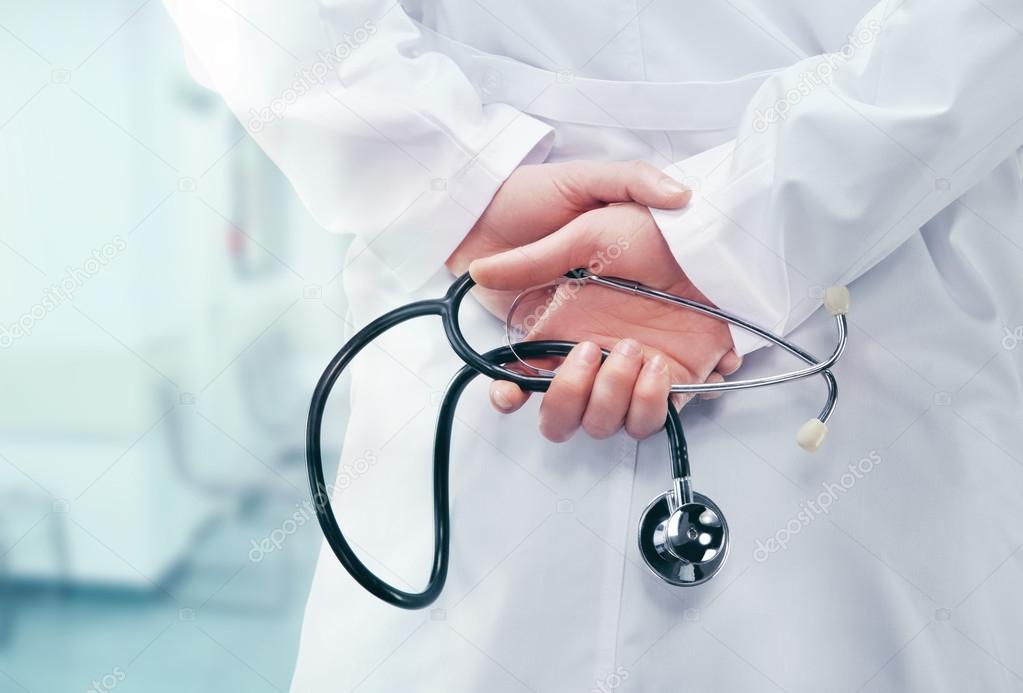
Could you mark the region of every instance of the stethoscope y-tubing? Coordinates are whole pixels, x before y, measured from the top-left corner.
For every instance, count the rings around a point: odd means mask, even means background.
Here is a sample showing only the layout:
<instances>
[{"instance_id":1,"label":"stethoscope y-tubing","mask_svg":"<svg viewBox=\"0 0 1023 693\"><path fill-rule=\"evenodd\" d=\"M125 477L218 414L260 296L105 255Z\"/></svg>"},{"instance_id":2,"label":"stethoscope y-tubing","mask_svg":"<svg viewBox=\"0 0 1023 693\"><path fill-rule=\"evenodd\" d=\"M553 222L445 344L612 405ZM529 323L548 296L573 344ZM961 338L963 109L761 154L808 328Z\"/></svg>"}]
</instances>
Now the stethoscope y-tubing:
<instances>
[{"instance_id":1,"label":"stethoscope y-tubing","mask_svg":"<svg viewBox=\"0 0 1023 693\"><path fill-rule=\"evenodd\" d=\"M537 358L567 355L576 344L563 341L535 341L497 348L484 354L477 353L466 341L459 324L459 304L475 284L467 273L457 279L442 299L413 302L384 314L355 334L335 355L319 379L311 399L306 442L308 474L318 521L326 540L340 563L362 587L385 602L411 610L430 605L442 591L447 574L450 542L449 475L451 436L458 400L468 383L480 373L494 380L511 381L526 391L545 392L553 379L550 375L527 375L503 367L522 358ZM403 322L426 315L440 316L450 346L466 365L450 381L439 411L434 453L433 493L434 497L434 558L427 584L423 592L402 591L380 578L360 560L338 525L330 500L330 491L324 477L320 440L323 414L333 386L352 360L377 337ZM836 315L840 342L830 358L818 362L809 354L765 330L721 310L621 280L598 277L579 270L566 276L678 305L739 325L770 341L809 364L808 368L770 377L711 384L675 384L671 392L697 393L743 389L784 382L816 374L824 377L829 395L818 419L825 423L833 411L837 395L836 381L829 370L844 350L847 327L844 313ZM672 478L677 482L688 482L690 471L687 447L679 414L670 400L664 428L669 441ZM602 350L603 359L610 353Z\"/></svg>"},{"instance_id":2,"label":"stethoscope y-tubing","mask_svg":"<svg viewBox=\"0 0 1023 693\"><path fill-rule=\"evenodd\" d=\"M576 343L550 340L520 343L514 351L507 345L479 355L467 345L457 323L457 309L463 293L451 292L443 299L416 302L396 309L375 320L357 333L337 352L319 379L311 399L306 441L308 474L318 521L325 538L339 562L362 587L383 601L402 608L415 609L426 607L440 595L447 576L450 542L449 481L451 438L458 400L468 384L481 373L500 379L514 380L525 389L540 392L548 390L552 379L524 376L499 367L520 357L536 358L568 355ZM452 346L468 362L448 384L439 412L434 450L433 488L434 502L434 555L427 586L420 592L409 592L397 588L377 576L360 560L338 524L330 499L330 491L325 480L320 442L323 416L330 393L339 377L361 350L386 331L408 320L429 315L440 315ZM665 423L674 478L689 478L690 470L687 447L679 414L669 398L668 411ZM602 350L603 359L609 355L608 350ZM468 352L459 351L462 345Z\"/></svg>"},{"instance_id":3,"label":"stethoscope y-tubing","mask_svg":"<svg viewBox=\"0 0 1023 693\"><path fill-rule=\"evenodd\" d=\"M447 549L449 542L449 528L447 486L447 460L441 465L435 459L434 482L435 504L435 555L427 589L420 593L412 593L399 590L378 577L359 559L338 525L330 500L330 495L324 476L320 441L323 415L332 389L337 380L358 353L380 335L395 326L413 318L443 313L439 301L421 301L398 308L373 321L354 336L337 352L321 376L312 395L306 435L307 469L317 518L324 536L338 560L363 588L383 600L402 608L419 608L432 602L440 592L447 573Z\"/></svg>"}]
</instances>

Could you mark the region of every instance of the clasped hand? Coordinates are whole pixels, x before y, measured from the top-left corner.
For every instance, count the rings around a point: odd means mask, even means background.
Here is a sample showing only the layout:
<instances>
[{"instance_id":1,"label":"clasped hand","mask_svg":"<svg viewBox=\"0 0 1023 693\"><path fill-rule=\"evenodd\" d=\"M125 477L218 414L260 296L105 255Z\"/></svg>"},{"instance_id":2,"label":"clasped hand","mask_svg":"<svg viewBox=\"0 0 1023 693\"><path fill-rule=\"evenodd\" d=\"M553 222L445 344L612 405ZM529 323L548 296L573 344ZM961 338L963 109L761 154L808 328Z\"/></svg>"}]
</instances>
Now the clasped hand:
<instances>
[{"instance_id":1,"label":"clasped hand","mask_svg":"<svg viewBox=\"0 0 1023 693\"><path fill-rule=\"evenodd\" d=\"M692 193L654 167L641 162L570 162L519 167L505 182L468 235L446 262L455 274L468 270L478 285L477 296L487 309L504 321L514 297L524 290L554 281L573 268L588 267L598 274L628 278L659 290L707 303L672 255L648 208L679 208L687 204ZM563 361L535 364L558 370L540 405L539 429L546 438L557 443L567 440L580 428L595 438L607 438L623 428L634 438L645 438L664 426L671 383L719 382L742 363L734 351L728 327L723 322L694 312L596 286L573 287L570 283L558 289L556 311L527 305L527 312L541 316L528 326L524 340L555 339L579 342ZM495 381L490 388L490 400L499 411L509 413L521 407L530 395L509 382ZM600 348L610 349L611 355L601 364ZM685 402L676 395L677 406Z\"/></svg>"}]
</instances>

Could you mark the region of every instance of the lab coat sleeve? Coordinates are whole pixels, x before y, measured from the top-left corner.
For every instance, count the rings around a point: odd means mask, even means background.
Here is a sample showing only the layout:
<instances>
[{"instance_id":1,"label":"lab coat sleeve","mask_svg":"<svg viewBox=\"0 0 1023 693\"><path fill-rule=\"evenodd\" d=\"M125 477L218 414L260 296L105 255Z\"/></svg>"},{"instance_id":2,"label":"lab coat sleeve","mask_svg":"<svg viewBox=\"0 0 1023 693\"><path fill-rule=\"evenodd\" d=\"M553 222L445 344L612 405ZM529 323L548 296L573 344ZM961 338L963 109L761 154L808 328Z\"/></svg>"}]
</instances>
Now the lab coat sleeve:
<instances>
[{"instance_id":1,"label":"lab coat sleeve","mask_svg":"<svg viewBox=\"0 0 1023 693\"><path fill-rule=\"evenodd\" d=\"M554 139L551 127L505 104L482 104L475 87L451 59L440 53L423 49L419 27L394 0L307 0L281 4L278 0L164 0L182 36L190 70L200 82L219 93L252 136L282 170L316 220L331 231L357 234L408 289L415 289L435 273L480 216L501 184L519 164L544 160Z\"/></svg>"},{"instance_id":2,"label":"lab coat sleeve","mask_svg":"<svg viewBox=\"0 0 1023 693\"><path fill-rule=\"evenodd\" d=\"M901 0L881 2L862 20L839 52L807 58L767 79L745 111L736 139L669 167L665 171L695 188L691 205L680 211L653 211L673 253L696 286L717 305L777 332L788 333L818 308L824 286L849 283L880 261L1023 144L1023 4L1015 0ZM740 330L732 329L737 350L744 354L766 343Z\"/></svg>"}]
</instances>

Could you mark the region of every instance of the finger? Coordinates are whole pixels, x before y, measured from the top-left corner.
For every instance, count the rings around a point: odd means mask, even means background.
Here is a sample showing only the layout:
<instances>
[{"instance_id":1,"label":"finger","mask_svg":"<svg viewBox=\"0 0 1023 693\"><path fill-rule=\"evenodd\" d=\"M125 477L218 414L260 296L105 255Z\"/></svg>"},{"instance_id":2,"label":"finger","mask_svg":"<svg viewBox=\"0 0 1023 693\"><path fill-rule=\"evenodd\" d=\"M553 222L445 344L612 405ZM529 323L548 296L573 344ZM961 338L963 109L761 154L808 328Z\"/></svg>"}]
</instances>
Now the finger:
<instances>
[{"instance_id":1,"label":"finger","mask_svg":"<svg viewBox=\"0 0 1023 693\"><path fill-rule=\"evenodd\" d=\"M667 413L668 397L670 390L670 377L666 361L662 355L656 354L645 362L636 381L626 417L625 426L627 433L634 438L641 439L648 437L663 427Z\"/></svg>"},{"instance_id":2,"label":"finger","mask_svg":"<svg viewBox=\"0 0 1023 693\"><path fill-rule=\"evenodd\" d=\"M492 381L489 390L491 402L495 409L502 413L510 413L519 409L528 399L530 393L523 390L513 383L508 381Z\"/></svg>"},{"instance_id":3,"label":"finger","mask_svg":"<svg viewBox=\"0 0 1023 693\"><path fill-rule=\"evenodd\" d=\"M580 425L601 360L601 350L594 342L581 342L574 347L560 367L542 401L540 410L539 427L541 434L550 441L558 443L566 441L571 438Z\"/></svg>"},{"instance_id":4,"label":"finger","mask_svg":"<svg viewBox=\"0 0 1023 693\"><path fill-rule=\"evenodd\" d=\"M714 384L724 382L724 378L720 372L712 372L708 377L705 382ZM700 398L704 400L711 400L719 398L724 393L720 392L710 392L701 394Z\"/></svg>"},{"instance_id":5,"label":"finger","mask_svg":"<svg viewBox=\"0 0 1023 693\"><path fill-rule=\"evenodd\" d=\"M696 396L691 393L673 393L671 396L671 400L677 411L680 411Z\"/></svg>"},{"instance_id":6,"label":"finger","mask_svg":"<svg viewBox=\"0 0 1023 693\"><path fill-rule=\"evenodd\" d=\"M733 349L725 354L718 363L714 370L725 376L731 375L741 367L743 360Z\"/></svg>"},{"instance_id":7,"label":"finger","mask_svg":"<svg viewBox=\"0 0 1023 693\"><path fill-rule=\"evenodd\" d=\"M489 257L476 259L469 266L469 272L475 282L484 287L499 290L523 289L544 284L562 276L565 272L588 263L595 238L602 229L601 217L593 216L603 210L596 210L579 216L557 231L534 242Z\"/></svg>"},{"instance_id":8,"label":"finger","mask_svg":"<svg viewBox=\"0 0 1023 693\"><path fill-rule=\"evenodd\" d=\"M649 207L673 209L685 206L692 196L691 190L649 163L641 161L599 162L589 161L563 163L565 176L555 179L568 198L580 208L592 208L598 204L632 201Z\"/></svg>"},{"instance_id":9,"label":"finger","mask_svg":"<svg viewBox=\"0 0 1023 693\"><path fill-rule=\"evenodd\" d=\"M521 360L512 361L505 364L504 368L513 372L528 376L532 376L544 371L551 372L558 368L564 357L521 357ZM522 348L518 345L526 342L518 342L511 346L521 354Z\"/></svg>"},{"instance_id":10,"label":"finger","mask_svg":"<svg viewBox=\"0 0 1023 693\"><path fill-rule=\"evenodd\" d=\"M639 343L632 339L623 339L616 345L597 373L582 421L583 428L592 437L602 439L609 437L618 431L624 423L638 375L642 364L642 348Z\"/></svg>"}]
</instances>

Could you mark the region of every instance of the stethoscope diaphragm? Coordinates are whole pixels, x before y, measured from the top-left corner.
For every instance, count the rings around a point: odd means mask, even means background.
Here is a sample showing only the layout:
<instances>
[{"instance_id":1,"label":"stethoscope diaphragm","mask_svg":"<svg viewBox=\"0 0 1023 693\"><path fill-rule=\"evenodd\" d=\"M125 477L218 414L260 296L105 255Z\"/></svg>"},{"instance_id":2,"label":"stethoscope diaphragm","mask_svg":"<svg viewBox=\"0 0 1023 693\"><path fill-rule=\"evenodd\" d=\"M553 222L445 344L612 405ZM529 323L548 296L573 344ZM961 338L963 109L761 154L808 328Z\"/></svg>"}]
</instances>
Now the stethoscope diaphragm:
<instances>
[{"instance_id":1,"label":"stethoscope diaphragm","mask_svg":"<svg viewBox=\"0 0 1023 693\"><path fill-rule=\"evenodd\" d=\"M653 573L669 584L681 586L697 585L710 579L720 570L728 554L729 532L727 523L721 510L709 497L693 492L691 501L680 504L676 503L673 490L655 497L641 515L638 534L639 549L644 561Z\"/></svg>"}]
</instances>

